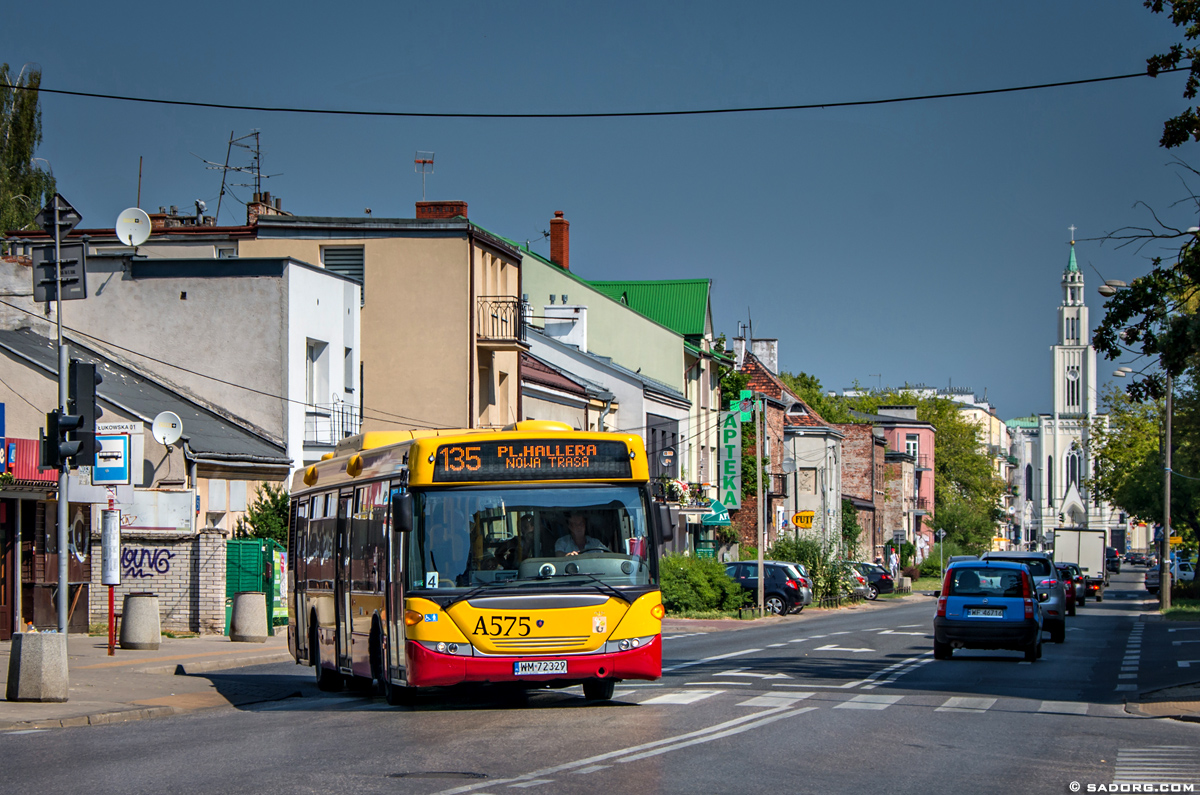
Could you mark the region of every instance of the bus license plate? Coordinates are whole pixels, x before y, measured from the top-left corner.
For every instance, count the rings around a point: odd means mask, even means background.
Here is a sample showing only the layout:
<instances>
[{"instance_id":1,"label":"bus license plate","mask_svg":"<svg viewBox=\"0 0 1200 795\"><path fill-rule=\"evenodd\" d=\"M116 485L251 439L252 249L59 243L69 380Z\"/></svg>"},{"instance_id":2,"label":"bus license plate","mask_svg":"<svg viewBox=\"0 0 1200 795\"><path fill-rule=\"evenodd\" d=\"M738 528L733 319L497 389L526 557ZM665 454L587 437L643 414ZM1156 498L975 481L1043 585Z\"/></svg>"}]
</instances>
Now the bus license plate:
<instances>
[{"instance_id":1,"label":"bus license plate","mask_svg":"<svg viewBox=\"0 0 1200 795\"><path fill-rule=\"evenodd\" d=\"M1004 618L1004 609L983 608L985 609L972 609L968 610L968 617Z\"/></svg>"},{"instance_id":2,"label":"bus license plate","mask_svg":"<svg viewBox=\"0 0 1200 795\"><path fill-rule=\"evenodd\" d=\"M567 674L567 660L534 660L514 662L514 675L520 676L524 675Z\"/></svg>"}]
</instances>

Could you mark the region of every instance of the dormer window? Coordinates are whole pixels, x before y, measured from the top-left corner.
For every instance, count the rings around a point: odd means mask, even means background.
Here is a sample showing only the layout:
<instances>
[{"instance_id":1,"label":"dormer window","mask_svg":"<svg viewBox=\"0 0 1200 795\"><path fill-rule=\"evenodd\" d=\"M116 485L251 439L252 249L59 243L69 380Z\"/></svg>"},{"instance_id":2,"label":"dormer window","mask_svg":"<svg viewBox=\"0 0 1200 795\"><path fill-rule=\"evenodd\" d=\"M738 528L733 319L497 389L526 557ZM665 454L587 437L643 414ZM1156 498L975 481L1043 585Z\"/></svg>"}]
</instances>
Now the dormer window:
<instances>
[{"instance_id":1,"label":"dormer window","mask_svg":"<svg viewBox=\"0 0 1200 795\"><path fill-rule=\"evenodd\" d=\"M802 403L793 403L786 413L790 416L807 416L808 413Z\"/></svg>"}]
</instances>

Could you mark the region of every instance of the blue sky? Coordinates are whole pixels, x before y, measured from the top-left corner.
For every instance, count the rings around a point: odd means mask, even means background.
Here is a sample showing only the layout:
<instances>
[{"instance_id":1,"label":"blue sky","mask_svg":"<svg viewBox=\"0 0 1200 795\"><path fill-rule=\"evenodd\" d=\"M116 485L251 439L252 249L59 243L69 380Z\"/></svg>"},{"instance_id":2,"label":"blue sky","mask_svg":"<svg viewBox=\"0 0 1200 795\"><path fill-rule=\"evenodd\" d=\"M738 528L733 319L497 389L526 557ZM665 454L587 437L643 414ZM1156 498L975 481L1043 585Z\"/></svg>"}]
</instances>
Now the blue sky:
<instances>
[{"instance_id":1,"label":"blue sky","mask_svg":"<svg viewBox=\"0 0 1200 795\"><path fill-rule=\"evenodd\" d=\"M712 277L716 329L731 335L751 316L756 336L779 338L782 369L816 374L828 388L907 381L984 388L1004 418L1047 409L1059 281L1074 223L1094 326L1103 313L1096 272L1128 280L1144 272L1154 252L1089 241L1124 225L1151 222L1140 200L1182 228L1195 219L1172 154L1157 146L1163 120L1184 108L1182 75L1038 91L867 107L670 118L586 120L377 119L170 107L43 95L44 156L87 226L106 227L136 198L138 158L143 156L142 206L215 204L221 177L198 159L223 160L229 135L261 130L267 188L296 214L411 217L422 185L411 164L415 149L437 151L427 197L466 200L471 220L548 255L548 241L537 242L557 209L571 221L571 269L588 279ZM979 3L863 1L854 3L456 3L121 4L70 4L54 15L34 3L8 8L0 58L18 71L26 61L40 64L46 88L249 105L450 112L567 112L681 109L832 102L983 89L1132 73L1178 38L1172 25L1133 0ZM241 223L243 208L226 200L221 223Z\"/></svg>"}]
</instances>

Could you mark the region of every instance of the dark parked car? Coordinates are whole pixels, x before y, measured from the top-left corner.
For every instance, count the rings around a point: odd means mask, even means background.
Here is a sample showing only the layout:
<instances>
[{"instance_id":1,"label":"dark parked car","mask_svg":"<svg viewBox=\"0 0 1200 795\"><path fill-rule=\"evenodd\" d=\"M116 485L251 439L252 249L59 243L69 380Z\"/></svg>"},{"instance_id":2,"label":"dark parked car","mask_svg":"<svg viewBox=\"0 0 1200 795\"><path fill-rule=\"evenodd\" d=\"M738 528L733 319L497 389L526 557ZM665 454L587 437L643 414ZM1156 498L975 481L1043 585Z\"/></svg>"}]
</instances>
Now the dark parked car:
<instances>
[{"instance_id":1,"label":"dark parked car","mask_svg":"<svg viewBox=\"0 0 1200 795\"><path fill-rule=\"evenodd\" d=\"M812 601L811 582L805 577L796 564L778 561L764 561L765 582L764 587L764 600L767 611L776 615L785 615L791 612L799 612ZM758 564L754 560L726 564L726 573L746 591L751 595L751 603L756 603L758 590Z\"/></svg>"},{"instance_id":2,"label":"dark parked car","mask_svg":"<svg viewBox=\"0 0 1200 795\"><path fill-rule=\"evenodd\" d=\"M856 562L855 565L859 571L867 580L867 592L866 599L875 600L881 593L886 594L894 592L895 586L890 574L882 565L864 562Z\"/></svg>"},{"instance_id":3,"label":"dark parked car","mask_svg":"<svg viewBox=\"0 0 1200 795\"><path fill-rule=\"evenodd\" d=\"M1016 650L1024 652L1025 660L1032 662L1041 657L1043 621L1041 606L1046 596L1037 592L1030 570L1023 562L992 560L986 558L978 561L957 562L948 567L938 599L934 627L934 658L940 660L950 659L955 648Z\"/></svg>"}]
</instances>

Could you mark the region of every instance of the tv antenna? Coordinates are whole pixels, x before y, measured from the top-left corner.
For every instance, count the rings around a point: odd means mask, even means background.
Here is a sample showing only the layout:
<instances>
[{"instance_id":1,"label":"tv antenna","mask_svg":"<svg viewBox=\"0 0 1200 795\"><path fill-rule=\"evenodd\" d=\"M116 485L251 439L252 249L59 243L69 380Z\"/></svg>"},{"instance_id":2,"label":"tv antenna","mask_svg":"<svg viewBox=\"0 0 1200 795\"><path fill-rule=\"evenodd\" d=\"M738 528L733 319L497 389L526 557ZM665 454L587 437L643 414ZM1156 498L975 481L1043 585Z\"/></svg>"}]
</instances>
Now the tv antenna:
<instances>
[{"instance_id":1,"label":"tv antenna","mask_svg":"<svg viewBox=\"0 0 1200 795\"><path fill-rule=\"evenodd\" d=\"M432 151L423 151L419 150L415 152L414 165L414 172L422 174L422 201L425 201L426 175L434 173L434 157L435 153Z\"/></svg>"},{"instance_id":2,"label":"tv antenna","mask_svg":"<svg viewBox=\"0 0 1200 795\"><path fill-rule=\"evenodd\" d=\"M229 187L251 187L256 195L262 193L262 180L282 174L263 174L260 135L260 130L254 129L249 133L240 137L235 137L235 132L231 131L226 158L223 164L200 158L209 170L221 170L223 174L216 212L214 216L218 225L222 201ZM242 166L229 164L234 146L246 150L249 154L250 164ZM229 171L247 175L250 181L243 183L228 182Z\"/></svg>"}]
</instances>

